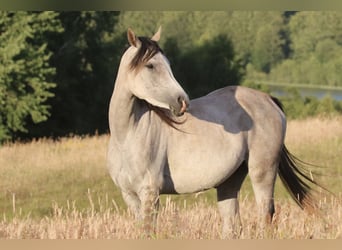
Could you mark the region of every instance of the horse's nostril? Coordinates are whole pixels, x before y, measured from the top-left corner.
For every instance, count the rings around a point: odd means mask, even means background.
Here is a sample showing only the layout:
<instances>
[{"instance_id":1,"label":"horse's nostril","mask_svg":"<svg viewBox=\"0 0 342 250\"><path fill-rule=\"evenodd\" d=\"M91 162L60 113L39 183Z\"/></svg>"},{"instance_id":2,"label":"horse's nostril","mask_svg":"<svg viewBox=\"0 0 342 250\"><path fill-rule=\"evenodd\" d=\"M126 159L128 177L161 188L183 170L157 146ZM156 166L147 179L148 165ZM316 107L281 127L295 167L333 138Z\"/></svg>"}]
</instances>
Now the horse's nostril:
<instances>
[{"instance_id":1,"label":"horse's nostril","mask_svg":"<svg viewBox=\"0 0 342 250\"><path fill-rule=\"evenodd\" d=\"M182 114L187 110L188 104L185 99L186 98L180 97L179 96L178 101L180 105L180 109L179 113Z\"/></svg>"},{"instance_id":2,"label":"horse's nostril","mask_svg":"<svg viewBox=\"0 0 342 250\"><path fill-rule=\"evenodd\" d=\"M179 96L177 99L178 102L181 106L185 106L184 105L188 106L188 103L187 98L183 97L184 96Z\"/></svg>"}]
</instances>

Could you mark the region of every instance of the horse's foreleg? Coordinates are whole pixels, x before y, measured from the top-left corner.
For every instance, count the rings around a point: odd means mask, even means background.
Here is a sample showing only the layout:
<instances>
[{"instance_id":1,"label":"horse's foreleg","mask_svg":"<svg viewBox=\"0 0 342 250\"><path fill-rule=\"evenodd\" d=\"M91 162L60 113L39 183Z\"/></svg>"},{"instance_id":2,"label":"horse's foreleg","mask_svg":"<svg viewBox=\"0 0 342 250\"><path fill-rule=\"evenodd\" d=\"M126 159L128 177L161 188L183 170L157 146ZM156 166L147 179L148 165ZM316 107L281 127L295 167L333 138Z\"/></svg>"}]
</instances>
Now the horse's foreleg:
<instances>
[{"instance_id":1,"label":"horse's foreleg","mask_svg":"<svg viewBox=\"0 0 342 250\"><path fill-rule=\"evenodd\" d=\"M145 233L147 234L147 238L153 236L151 235L156 233L157 220L159 205L159 193L157 189L150 187L145 187L139 194L139 196L141 200L141 212L143 219Z\"/></svg>"},{"instance_id":2,"label":"horse's foreleg","mask_svg":"<svg viewBox=\"0 0 342 250\"><path fill-rule=\"evenodd\" d=\"M243 163L236 172L223 183L217 187L217 192L218 206L221 216L223 223L222 234L222 238L238 238L241 233L242 228L240 219L238 199L238 194L244 179L245 179L247 172L247 166Z\"/></svg>"},{"instance_id":3,"label":"horse's foreleg","mask_svg":"<svg viewBox=\"0 0 342 250\"><path fill-rule=\"evenodd\" d=\"M141 203L139 198L136 193L122 190L122 196L126 204L131 212L133 212L136 220L140 220L141 218L141 212L140 214L141 207Z\"/></svg>"}]
</instances>

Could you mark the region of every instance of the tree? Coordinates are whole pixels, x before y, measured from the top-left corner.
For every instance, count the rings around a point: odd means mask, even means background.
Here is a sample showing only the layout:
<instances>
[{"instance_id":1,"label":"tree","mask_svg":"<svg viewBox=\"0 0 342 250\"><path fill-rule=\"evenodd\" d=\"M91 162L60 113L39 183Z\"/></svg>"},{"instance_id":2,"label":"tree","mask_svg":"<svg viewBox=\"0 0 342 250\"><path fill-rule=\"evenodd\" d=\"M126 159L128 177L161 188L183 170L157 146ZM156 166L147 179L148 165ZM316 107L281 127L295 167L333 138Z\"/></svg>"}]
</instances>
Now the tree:
<instances>
[{"instance_id":1,"label":"tree","mask_svg":"<svg viewBox=\"0 0 342 250\"><path fill-rule=\"evenodd\" d=\"M342 13L338 12L315 12L306 11L299 12L292 16L288 23L288 27L291 51L290 57L283 61L271 69L268 80L292 83L303 83L317 85L341 86L342 81L341 72L342 34Z\"/></svg>"},{"instance_id":2,"label":"tree","mask_svg":"<svg viewBox=\"0 0 342 250\"><path fill-rule=\"evenodd\" d=\"M125 35L116 31L116 26L118 19L119 12L84 12L61 12L58 18L65 32L50 37L49 46L54 55L51 59L51 63L56 69L55 82L58 84L54 90L55 97L49 100L49 103L52 107L51 112L51 118L38 126L36 125L30 127L31 136L64 136L70 134L93 134L97 132L101 133L108 131L108 107L110 98L113 88L117 68L127 39Z\"/></svg>"},{"instance_id":3,"label":"tree","mask_svg":"<svg viewBox=\"0 0 342 250\"><path fill-rule=\"evenodd\" d=\"M169 57L173 71L175 76L192 98L198 97L206 94L213 90L230 85L234 85L239 84L242 76L242 70L241 65L234 60L234 50L231 42L225 35L219 35L199 46L195 46L187 51L181 52L175 40L168 41L165 46L165 54Z\"/></svg>"},{"instance_id":4,"label":"tree","mask_svg":"<svg viewBox=\"0 0 342 250\"><path fill-rule=\"evenodd\" d=\"M280 36L280 27L276 28L271 25L264 25L258 30L255 42L253 48L251 59L254 66L257 70L269 73L270 69L279 62L283 59L283 50L282 52L283 41Z\"/></svg>"},{"instance_id":5,"label":"tree","mask_svg":"<svg viewBox=\"0 0 342 250\"><path fill-rule=\"evenodd\" d=\"M241 60L245 66L252 61L257 62L258 58L265 57L259 62L263 61L260 68L269 63L266 61L279 60L279 55L281 55L283 40L280 35L283 29L283 21L284 23L282 12L276 11L234 11L229 19L229 23L221 29L226 29L234 45L237 59ZM255 64L257 68L261 65ZM255 59L252 59L253 55Z\"/></svg>"},{"instance_id":6,"label":"tree","mask_svg":"<svg viewBox=\"0 0 342 250\"><path fill-rule=\"evenodd\" d=\"M35 13L27 12L0 12L0 142L15 137L18 132L28 132L27 125L29 122L38 123L46 120L50 113L50 106L45 102L54 95L50 91L56 86L52 79L55 73L55 68L48 65L52 54L48 49L46 41L43 37L52 32L61 32L62 30L59 22L56 18L59 14L52 12Z\"/></svg>"},{"instance_id":7,"label":"tree","mask_svg":"<svg viewBox=\"0 0 342 250\"><path fill-rule=\"evenodd\" d=\"M292 17L289 23L290 37L292 42L293 58L298 58L307 57L309 53L314 52L318 43L323 40L330 39L334 41L341 46L342 42L342 12L325 12L307 11L303 11L298 13Z\"/></svg>"}]
</instances>

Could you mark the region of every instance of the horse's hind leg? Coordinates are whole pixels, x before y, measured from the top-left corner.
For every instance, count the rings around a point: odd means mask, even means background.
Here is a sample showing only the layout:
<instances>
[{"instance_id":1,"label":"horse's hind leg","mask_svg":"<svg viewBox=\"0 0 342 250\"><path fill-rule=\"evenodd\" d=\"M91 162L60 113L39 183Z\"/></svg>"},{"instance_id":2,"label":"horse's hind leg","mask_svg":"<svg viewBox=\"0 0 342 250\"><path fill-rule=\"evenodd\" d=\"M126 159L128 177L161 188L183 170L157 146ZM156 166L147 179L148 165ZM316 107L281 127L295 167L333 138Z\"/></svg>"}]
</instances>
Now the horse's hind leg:
<instances>
[{"instance_id":1,"label":"horse's hind leg","mask_svg":"<svg viewBox=\"0 0 342 250\"><path fill-rule=\"evenodd\" d=\"M222 237L225 238L235 238L239 236L241 232L241 224L239 212L238 195L239 191L244 180L247 174L247 166L244 162L236 171L232 176L231 176L224 182L217 187L217 192L218 206L222 219L223 224Z\"/></svg>"},{"instance_id":2,"label":"horse's hind leg","mask_svg":"<svg viewBox=\"0 0 342 250\"><path fill-rule=\"evenodd\" d=\"M249 174L253 188L256 200L259 210L259 216L258 220L260 228L264 228L265 224L268 225L271 223L274 212L274 189L276 177L278 169L278 163L275 159L270 159L257 160L250 155L248 166L249 170Z\"/></svg>"}]
</instances>

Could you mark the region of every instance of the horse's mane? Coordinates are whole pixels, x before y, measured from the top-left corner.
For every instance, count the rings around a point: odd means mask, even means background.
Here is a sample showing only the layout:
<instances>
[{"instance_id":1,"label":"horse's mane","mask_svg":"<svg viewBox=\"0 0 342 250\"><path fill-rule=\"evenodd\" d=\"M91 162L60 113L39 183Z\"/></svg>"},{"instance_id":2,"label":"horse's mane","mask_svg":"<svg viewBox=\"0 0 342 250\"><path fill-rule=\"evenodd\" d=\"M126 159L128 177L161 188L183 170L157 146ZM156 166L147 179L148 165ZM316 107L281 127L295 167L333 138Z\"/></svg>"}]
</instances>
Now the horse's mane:
<instances>
[{"instance_id":1,"label":"horse's mane","mask_svg":"<svg viewBox=\"0 0 342 250\"><path fill-rule=\"evenodd\" d=\"M279 99L273 96L270 96L272 100L279 108L283 113L284 111L283 105Z\"/></svg>"},{"instance_id":2,"label":"horse's mane","mask_svg":"<svg viewBox=\"0 0 342 250\"><path fill-rule=\"evenodd\" d=\"M157 107L150 104L151 103L146 102L147 105L149 109L150 110L157 114L160 119L167 124L173 128L177 130L181 130L175 126L181 124L182 124L186 121L177 121L170 116L169 111L162 108Z\"/></svg>"},{"instance_id":3,"label":"horse's mane","mask_svg":"<svg viewBox=\"0 0 342 250\"><path fill-rule=\"evenodd\" d=\"M159 52L163 53L162 49L159 46L157 42L150 39L151 38L143 37L138 37L138 38L141 43L141 45L138 51L132 60L130 64L130 68L133 70L139 68L156 54Z\"/></svg>"}]
</instances>

